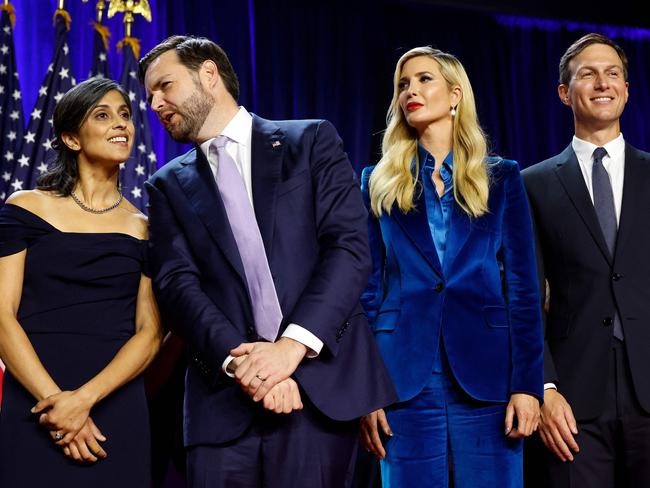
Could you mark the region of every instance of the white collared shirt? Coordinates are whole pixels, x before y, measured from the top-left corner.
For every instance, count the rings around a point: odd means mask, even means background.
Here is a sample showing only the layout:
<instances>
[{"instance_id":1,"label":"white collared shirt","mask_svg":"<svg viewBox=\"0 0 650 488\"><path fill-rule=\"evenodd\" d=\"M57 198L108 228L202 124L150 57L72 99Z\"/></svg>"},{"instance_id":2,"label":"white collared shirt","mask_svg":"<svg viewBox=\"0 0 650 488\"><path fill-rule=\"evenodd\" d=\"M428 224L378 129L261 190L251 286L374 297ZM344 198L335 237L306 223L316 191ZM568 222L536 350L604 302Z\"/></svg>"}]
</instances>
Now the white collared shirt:
<instances>
[{"instance_id":1,"label":"white collared shirt","mask_svg":"<svg viewBox=\"0 0 650 488\"><path fill-rule=\"evenodd\" d=\"M226 136L228 140L225 147L226 151L231 157L235 163L237 168L243 179L244 183L251 205L253 205L251 172L251 150L252 128L252 117L243 106L239 110L236 114L226 126L220 135ZM202 143L200 148L207 158L214 177L216 182L218 163L216 156L209 153L210 147L216 136Z\"/></svg>"},{"instance_id":2,"label":"white collared shirt","mask_svg":"<svg viewBox=\"0 0 650 488\"><path fill-rule=\"evenodd\" d=\"M618 137L607 143L603 146L607 152L602 161L604 167L608 173L613 193L617 224L620 222L621 209L623 192L625 159L625 142L621 132ZM592 143L580 139L575 136L573 136L572 147L577 157L582 174L593 204L593 187L592 180L593 152L598 146Z\"/></svg>"},{"instance_id":3,"label":"white collared shirt","mask_svg":"<svg viewBox=\"0 0 650 488\"><path fill-rule=\"evenodd\" d=\"M245 186L250 202L254 209L252 189L252 172L251 168L252 154L251 148L252 132L252 115L242 106L237 113L226 126L220 134L228 138L225 148L233 160L244 181ZM307 358L317 357L324 345L322 341L311 332L297 324L290 323L281 336L290 338L305 345L308 349ZM201 151L205 154L210 166L213 176L216 182L218 163L215 152L210 151L210 147L216 136L200 144ZM222 370L231 376L234 376L226 371L227 366L234 357L228 356L222 364Z\"/></svg>"}]
</instances>

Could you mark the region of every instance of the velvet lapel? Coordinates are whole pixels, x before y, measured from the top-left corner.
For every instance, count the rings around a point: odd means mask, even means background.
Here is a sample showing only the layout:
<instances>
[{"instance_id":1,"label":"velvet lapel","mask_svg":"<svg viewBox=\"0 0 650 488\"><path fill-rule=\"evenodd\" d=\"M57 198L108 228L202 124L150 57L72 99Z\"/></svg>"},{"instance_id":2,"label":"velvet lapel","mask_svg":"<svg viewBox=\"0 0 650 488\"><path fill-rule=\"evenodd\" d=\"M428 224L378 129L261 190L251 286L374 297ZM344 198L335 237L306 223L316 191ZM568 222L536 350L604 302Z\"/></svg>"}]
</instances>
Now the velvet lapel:
<instances>
[{"instance_id":1,"label":"velvet lapel","mask_svg":"<svg viewBox=\"0 0 650 488\"><path fill-rule=\"evenodd\" d=\"M644 214L638 210L648 208L648 190L650 186L650 165L646 157L630 145L626 144L625 153L624 184L619 227L617 238L616 255L624 252L626 243L632 241L639 228L648 225Z\"/></svg>"},{"instance_id":2,"label":"velvet lapel","mask_svg":"<svg viewBox=\"0 0 650 488\"><path fill-rule=\"evenodd\" d=\"M210 234L245 284L246 282L244 269L222 200L219 194L218 189L208 162L200 148L196 147L193 153L189 153L185 159L175 171L180 185L187 196L193 208L208 230Z\"/></svg>"},{"instance_id":3,"label":"velvet lapel","mask_svg":"<svg viewBox=\"0 0 650 488\"><path fill-rule=\"evenodd\" d=\"M590 196L582 174L579 165L576 155L570 144L559 156L560 162L555 170L556 174L573 204L577 210L599 248L609 263L611 264L612 258L608 249Z\"/></svg>"},{"instance_id":4,"label":"velvet lapel","mask_svg":"<svg viewBox=\"0 0 650 488\"><path fill-rule=\"evenodd\" d=\"M253 115L252 137L251 144L251 169L252 189L256 219L265 248L266 254L270 265L270 260L272 248L275 217L277 186L280 181L284 149L284 135L278 125L272 122Z\"/></svg>"},{"instance_id":5,"label":"velvet lapel","mask_svg":"<svg viewBox=\"0 0 650 488\"><path fill-rule=\"evenodd\" d=\"M434 270L441 277L443 277L442 269L439 260L437 252L430 231L426 210L426 206L423 189L418 192L419 184L415 191L417 196L414 200L414 209L405 214L397 208L392 209L391 216L400 226Z\"/></svg>"},{"instance_id":6,"label":"velvet lapel","mask_svg":"<svg viewBox=\"0 0 650 488\"><path fill-rule=\"evenodd\" d=\"M445 257L443 268L447 276L449 272L454 261L470 235L470 218L458 203L454 199L453 212L450 221L447 237Z\"/></svg>"}]
</instances>

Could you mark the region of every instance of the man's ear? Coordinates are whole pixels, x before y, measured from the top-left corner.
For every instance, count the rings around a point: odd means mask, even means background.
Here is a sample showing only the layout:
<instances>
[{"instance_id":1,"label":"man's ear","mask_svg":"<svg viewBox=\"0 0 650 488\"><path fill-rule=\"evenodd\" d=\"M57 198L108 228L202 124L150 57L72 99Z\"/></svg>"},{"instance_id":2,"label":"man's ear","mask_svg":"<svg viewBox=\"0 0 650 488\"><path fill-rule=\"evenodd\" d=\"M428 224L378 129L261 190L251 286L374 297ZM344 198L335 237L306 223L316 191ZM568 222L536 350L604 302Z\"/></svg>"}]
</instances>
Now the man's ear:
<instances>
[{"instance_id":1,"label":"man's ear","mask_svg":"<svg viewBox=\"0 0 650 488\"><path fill-rule=\"evenodd\" d=\"M208 88L213 89L218 83L220 79L219 71L217 65L211 60L205 60L202 64L199 69L199 78L201 82L205 84Z\"/></svg>"},{"instance_id":2,"label":"man's ear","mask_svg":"<svg viewBox=\"0 0 650 488\"><path fill-rule=\"evenodd\" d=\"M80 151L81 147L79 140L76 134L65 132L61 134L61 138L63 142L70 150L75 151Z\"/></svg>"},{"instance_id":3,"label":"man's ear","mask_svg":"<svg viewBox=\"0 0 650 488\"><path fill-rule=\"evenodd\" d=\"M558 94L560 99L562 103L568 106L570 106L571 105L568 86L564 84L560 84L558 87Z\"/></svg>"}]
</instances>

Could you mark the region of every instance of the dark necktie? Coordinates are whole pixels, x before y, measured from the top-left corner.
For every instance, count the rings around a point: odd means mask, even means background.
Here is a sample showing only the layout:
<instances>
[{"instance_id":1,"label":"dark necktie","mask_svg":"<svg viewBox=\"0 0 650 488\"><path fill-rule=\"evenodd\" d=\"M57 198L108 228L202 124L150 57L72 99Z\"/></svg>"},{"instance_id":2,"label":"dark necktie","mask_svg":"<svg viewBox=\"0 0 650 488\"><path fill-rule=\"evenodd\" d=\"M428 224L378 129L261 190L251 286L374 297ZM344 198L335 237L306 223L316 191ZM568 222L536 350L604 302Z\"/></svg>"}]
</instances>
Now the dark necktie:
<instances>
[{"instance_id":1,"label":"dark necktie","mask_svg":"<svg viewBox=\"0 0 650 488\"><path fill-rule=\"evenodd\" d=\"M613 258L615 249L617 232L617 222L613 194L609 177L607 171L604 167L602 161L607 152L603 147L597 147L593 154L592 178L594 206L597 214L601 229L611 255Z\"/></svg>"},{"instance_id":2,"label":"dark necktie","mask_svg":"<svg viewBox=\"0 0 650 488\"><path fill-rule=\"evenodd\" d=\"M243 179L236 167L235 163L225 149L227 136L218 136L211 145L217 151L217 184L239 252L244 268L256 328L258 335L273 343L276 339L282 318L282 314L266 255L262 238L256 220L253 208L250 202Z\"/></svg>"},{"instance_id":3,"label":"dark necktie","mask_svg":"<svg viewBox=\"0 0 650 488\"><path fill-rule=\"evenodd\" d=\"M604 147L599 147L594 150L593 156L592 179L594 207L600 224L601 229L611 256L614 257L617 235L617 221L612 188L607 170L603 166L602 159L608 153ZM623 340L623 332L619 316L616 314L614 320L614 329L613 334L618 340Z\"/></svg>"}]
</instances>

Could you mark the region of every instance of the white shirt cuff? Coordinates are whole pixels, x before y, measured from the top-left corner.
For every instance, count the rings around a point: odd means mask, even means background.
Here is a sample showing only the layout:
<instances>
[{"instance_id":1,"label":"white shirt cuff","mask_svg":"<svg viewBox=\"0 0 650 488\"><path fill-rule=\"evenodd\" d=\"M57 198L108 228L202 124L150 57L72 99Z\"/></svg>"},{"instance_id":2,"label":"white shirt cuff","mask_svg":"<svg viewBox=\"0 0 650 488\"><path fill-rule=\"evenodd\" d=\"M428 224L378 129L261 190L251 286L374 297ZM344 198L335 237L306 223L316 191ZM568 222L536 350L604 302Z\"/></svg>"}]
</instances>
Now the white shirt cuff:
<instances>
[{"instance_id":1,"label":"white shirt cuff","mask_svg":"<svg viewBox=\"0 0 650 488\"><path fill-rule=\"evenodd\" d=\"M288 325L281 337L287 337L301 343L306 346L308 350L306 356L308 358L314 358L318 356L324 345L324 343L308 330L294 323ZM221 370L229 377L234 378L234 374L228 371L227 367L234 358L235 357L229 354L222 364Z\"/></svg>"},{"instance_id":2,"label":"white shirt cuff","mask_svg":"<svg viewBox=\"0 0 650 488\"><path fill-rule=\"evenodd\" d=\"M234 358L234 356L230 355L228 355L224 362L222 364L222 371L228 376L232 378L234 378L235 377L233 373L231 373L226 369L229 364Z\"/></svg>"},{"instance_id":3,"label":"white shirt cuff","mask_svg":"<svg viewBox=\"0 0 650 488\"><path fill-rule=\"evenodd\" d=\"M544 386L544 390L550 389L554 389L557 390L557 387L555 383L549 382L551 383L545 383Z\"/></svg>"},{"instance_id":4,"label":"white shirt cuff","mask_svg":"<svg viewBox=\"0 0 650 488\"><path fill-rule=\"evenodd\" d=\"M308 350L306 354L306 357L311 359L317 357L320 353L324 345L322 341L312 333L306 329L296 324L292 323L287 326L281 337L287 337L301 343L306 346Z\"/></svg>"}]
</instances>

